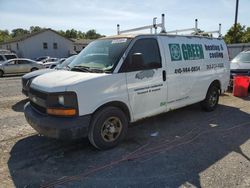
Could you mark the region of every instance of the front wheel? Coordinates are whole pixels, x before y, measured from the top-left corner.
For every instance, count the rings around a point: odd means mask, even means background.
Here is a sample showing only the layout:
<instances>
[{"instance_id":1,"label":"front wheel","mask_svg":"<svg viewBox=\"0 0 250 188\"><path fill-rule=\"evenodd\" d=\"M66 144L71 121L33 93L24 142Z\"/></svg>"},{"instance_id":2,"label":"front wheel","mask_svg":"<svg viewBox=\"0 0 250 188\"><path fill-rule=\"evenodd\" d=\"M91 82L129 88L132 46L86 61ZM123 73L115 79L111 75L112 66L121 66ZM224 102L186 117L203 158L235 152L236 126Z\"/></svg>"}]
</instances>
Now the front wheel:
<instances>
[{"instance_id":1,"label":"front wheel","mask_svg":"<svg viewBox=\"0 0 250 188\"><path fill-rule=\"evenodd\" d=\"M3 77L4 72L1 70L0 71L0 77Z\"/></svg>"},{"instance_id":2,"label":"front wheel","mask_svg":"<svg viewBox=\"0 0 250 188\"><path fill-rule=\"evenodd\" d=\"M92 119L88 135L89 140L94 147L101 150L113 148L121 142L125 136L127 132L128 125L128 121L127 117L124 113L123 111L116 107L105 107L95 113Z\"/></svg>"},{"instance_id":3,"label":"front wheel","mask_svg":"<svg viewBox=\"0 0 250 188\"><path fill-rule=\"evenodd\" d=\"M211 86L210 86L206 95L206 98L201 102L201 106L203 110L208 111L214 111L216 108L218 104L219 98L219 88L213 85Z\"/></svg>"}]
</instances>

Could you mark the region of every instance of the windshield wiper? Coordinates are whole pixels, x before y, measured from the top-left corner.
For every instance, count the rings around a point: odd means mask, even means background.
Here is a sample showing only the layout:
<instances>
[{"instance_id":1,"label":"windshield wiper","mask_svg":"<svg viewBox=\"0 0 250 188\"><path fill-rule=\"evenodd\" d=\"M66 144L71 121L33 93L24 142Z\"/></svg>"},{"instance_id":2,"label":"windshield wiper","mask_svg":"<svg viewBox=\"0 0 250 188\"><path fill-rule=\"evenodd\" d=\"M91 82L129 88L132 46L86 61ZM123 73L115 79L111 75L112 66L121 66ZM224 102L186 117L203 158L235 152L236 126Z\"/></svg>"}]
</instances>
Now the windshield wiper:
<instances>
[{"instance_id":1,"label":"windshield wiper","mask_svg":"<svg viewBox=\"0 0 250 188\"><path fill-rule=\"evenodd\" d=\"M92 71L89 67L83 66L75 66L70 69L72 71L77 71L88 72L92 72Z\"/></svg>"},{"instance_id":2,"label":"windshield wiper","mask_svg":"<svg viewBox=\"0 0 250 188\"><path fill-rule=\"evenodd\" d=\"M109 70L105 70L97 68L93 68L85 66L75 66L73 67L69 70L75 71L73 70L78 71L88 72L97 73L111 73L111 71Z\"/></svg>"}]
</instances>

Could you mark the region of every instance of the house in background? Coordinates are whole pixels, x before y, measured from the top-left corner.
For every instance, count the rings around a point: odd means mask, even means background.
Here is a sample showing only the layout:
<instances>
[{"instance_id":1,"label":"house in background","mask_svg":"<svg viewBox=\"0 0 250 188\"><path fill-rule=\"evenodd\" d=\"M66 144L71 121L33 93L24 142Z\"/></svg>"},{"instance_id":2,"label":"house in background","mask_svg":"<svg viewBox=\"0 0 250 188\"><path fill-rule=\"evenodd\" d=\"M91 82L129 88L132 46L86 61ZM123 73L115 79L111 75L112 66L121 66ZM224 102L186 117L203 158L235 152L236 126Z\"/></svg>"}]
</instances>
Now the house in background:
<instances>
[{"instance_id":1,"label":"house in background","mask_svg":"<svg viewBox=\"0 0 250 188\"><path fill-rule=\"evenodd\" d=\"M73 50L78 53L80 53L80 51L86 47L90 42L95 41L92 39L72 39L74 42L73 46Z\"/></svg>"},{"instance_id":2,"label":"house in background","mask_svg":"<svg viewBox=\"0 0 250 188\"><path fill-rule=\"evenodd\" d=\"M68 39L64 37L55 31L51 29L43 29L43 30L18 38L12 40L7 42L1 43L0 44L0 49L4 49L9 50L16 53L19 57L23 57L27 58L34 59L41 56L48 56L60 58L67 57L71 55L76 53L74 50L74 41L70 39Z\"/></svg>"}]
</instances>

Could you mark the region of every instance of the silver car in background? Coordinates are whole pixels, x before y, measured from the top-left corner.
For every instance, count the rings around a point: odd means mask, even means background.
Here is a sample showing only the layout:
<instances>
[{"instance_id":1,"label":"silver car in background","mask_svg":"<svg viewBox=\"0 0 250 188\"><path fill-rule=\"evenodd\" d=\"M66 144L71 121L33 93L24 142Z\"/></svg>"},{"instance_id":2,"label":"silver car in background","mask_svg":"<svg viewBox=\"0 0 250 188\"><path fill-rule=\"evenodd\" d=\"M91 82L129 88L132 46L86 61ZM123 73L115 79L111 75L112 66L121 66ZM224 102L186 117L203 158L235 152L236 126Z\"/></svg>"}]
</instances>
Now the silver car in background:
<instances>
[{"instance_id":1,"label":"silver car in background","mask_svg":"<svg viewBox=\"0 0 250 188\"><path fill-rule=\"evenodd\" d=\"M0 77L1 77L6 74L13 74L24 73L31 72L36 70L45 68L43 64L41 62L37 62L33 60L29 59L21 58L17 58L15 59L11 59L7 61L3 62L5 63L0 64Z\"/></svg>"},{"instance_id":2,"label":"silver car in background","mask_svg":"<svg viewBox=\"0 0 250 188\"><path fill-rule=\"evenodd\" d=\"M56 65L56 67L52 69L47 69L39 70L34 72L28 73L23 76L22 77L22 93L27 96L28 96L28 94L30 86L31 83L34 78L43 74L57 70L62 70L62 69L66 70L70 70L69 69L68 65L75 59L76 55L74 55L68 58L60 64Z\"/></svg>"},{"instance_id":3,"label":"silver car in background","mask_svg":"<svg viewBox=\"0 0 250 188\"><path fill-rule=\"evenodd\" d=\"M1 64L6 61L12 59L18 58L16 54L12 53L8 53L4 51L1 50L0 53L0 64Z\"/></svg>"}]
</instances>

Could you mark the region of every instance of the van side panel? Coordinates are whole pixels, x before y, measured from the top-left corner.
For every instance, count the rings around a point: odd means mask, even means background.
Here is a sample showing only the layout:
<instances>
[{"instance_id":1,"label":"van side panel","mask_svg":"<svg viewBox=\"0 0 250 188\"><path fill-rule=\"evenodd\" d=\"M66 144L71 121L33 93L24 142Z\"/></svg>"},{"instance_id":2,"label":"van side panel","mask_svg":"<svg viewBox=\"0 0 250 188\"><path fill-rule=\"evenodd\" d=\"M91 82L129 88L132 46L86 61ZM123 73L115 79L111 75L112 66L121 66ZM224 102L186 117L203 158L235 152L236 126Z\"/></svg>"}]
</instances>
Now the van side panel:
<instances>
[{"instance_id":1,"label":"van side panel","mask_svg":"<svg viewBox=\"0 0 250 188\"><path fill-rule=\"evenodd\" d=\"M219 80L223 91L225 90L228 84L229 80L229 65L228 54L226 46L223 40L211 38L198 37L190 36L191 37L183 36L171 36L161 36L160 39L162 42L166 58L166 64L168 92L168 109L173 109L177 108L201 101L205 98L209 85L215 80Z\"/></svg>"}]
</instances>

